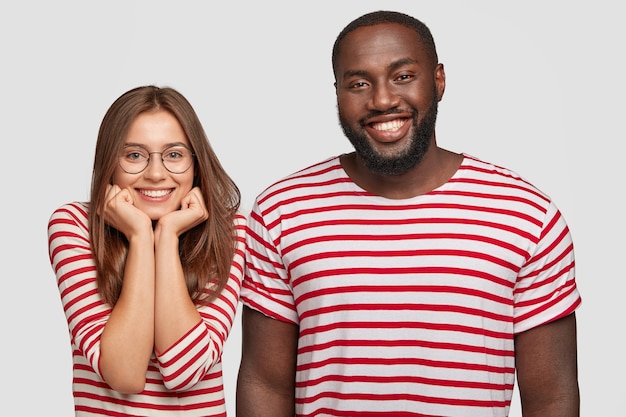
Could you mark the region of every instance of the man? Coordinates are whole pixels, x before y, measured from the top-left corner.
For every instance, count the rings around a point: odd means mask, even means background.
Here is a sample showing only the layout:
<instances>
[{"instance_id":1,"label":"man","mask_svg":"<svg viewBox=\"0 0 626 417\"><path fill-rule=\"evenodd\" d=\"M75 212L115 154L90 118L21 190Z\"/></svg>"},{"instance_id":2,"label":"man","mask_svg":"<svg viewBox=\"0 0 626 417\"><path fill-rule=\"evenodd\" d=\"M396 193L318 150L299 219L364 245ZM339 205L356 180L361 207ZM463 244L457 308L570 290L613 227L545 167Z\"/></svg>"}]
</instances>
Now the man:
<instances>
[{"instance_id":1,"label":"man","mask_svg":"<svg viewBox=\"0 0 626 417\"><path fill-rule=\"evenodd\" d=\"M575 282L573 245L567 224L549 197L508 169L438 147L435 136L436 108L444 93L446 78L429 29L420 21L398 12L378 11L359 17L342 31L335 42L332 59L340 123L356 152L334 157L291 175L259 194L249 219L246 277L243 286L243 345L237 392L237 416L269 416L508 416L516 373L524 416L577 416L579 412L575 312L581 300Z\"/></svg>"}]
</instances>

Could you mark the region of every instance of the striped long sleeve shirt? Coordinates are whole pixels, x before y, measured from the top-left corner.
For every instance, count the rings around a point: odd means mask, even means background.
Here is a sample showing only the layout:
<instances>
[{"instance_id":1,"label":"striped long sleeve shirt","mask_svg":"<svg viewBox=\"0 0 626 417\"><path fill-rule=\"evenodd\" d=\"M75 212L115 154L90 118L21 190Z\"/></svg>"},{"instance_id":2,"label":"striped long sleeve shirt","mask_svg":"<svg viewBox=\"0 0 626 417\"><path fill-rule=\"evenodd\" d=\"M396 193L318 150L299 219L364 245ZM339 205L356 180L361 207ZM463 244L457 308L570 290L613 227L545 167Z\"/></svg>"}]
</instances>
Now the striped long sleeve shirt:
<instances>
[{"instance_id":1,"label":"striped long sleeve shirt","mask_svg":"<svg viewBox=\"0 0 626 417\"><path fill-rule=\"evenodd\" d=\"M100 346L100 337L112 309L100 296L97 289L95 263L91 252L87 224L88 204L75 202L60 206L50 217L48 228L50 262L55 273L62 304L68 325L73 361L73 392L76 416L172 416L183 415L187 417L225 416L226 412L221 363L222 349L231 329L237 308L244 269L245 217L238 215L236 219L237 245L227 285L219 296L209 305L198 307L202 321L167 350L158 354L153 353L148 367L144 392L137 394L121 394L113 390L104 382L99 368Z\"/></svg>"}]
</instances>

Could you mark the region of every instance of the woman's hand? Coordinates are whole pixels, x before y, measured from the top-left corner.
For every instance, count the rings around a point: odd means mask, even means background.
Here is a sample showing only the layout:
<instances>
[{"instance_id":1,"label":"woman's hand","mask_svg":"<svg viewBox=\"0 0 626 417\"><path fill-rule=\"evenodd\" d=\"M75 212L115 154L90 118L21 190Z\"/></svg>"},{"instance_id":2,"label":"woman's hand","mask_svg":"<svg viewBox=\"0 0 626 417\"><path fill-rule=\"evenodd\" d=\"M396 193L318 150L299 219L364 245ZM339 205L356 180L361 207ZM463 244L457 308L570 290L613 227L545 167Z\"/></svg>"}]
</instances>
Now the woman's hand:
<instances>
[{"instance_id":1,"label":"woman's hand","mask_svg":"<svg viewBox=\"0 0 626 417\"><path fill-rule=\"evenodd\" d=\"M135 206L130 190L120 188L118 185L108 185L106 193L103 216L106 223L120 231L130 240L131 237L147 229L152 230L152 223L150 218L143 212Z\"/></svg>"},{"instance_id":2,"label":"woman's hand","mask_svg":"<svg viewBox=\"0 0 626 417\"><path fill-rule=\"evenodd\" d=\"M209 214L199 187L194 187L182 200L180 209L165 215L159 219L156 230L165 230L172 231L178 237L185 232L208 219Z\"/></svg>"}]
</instances>

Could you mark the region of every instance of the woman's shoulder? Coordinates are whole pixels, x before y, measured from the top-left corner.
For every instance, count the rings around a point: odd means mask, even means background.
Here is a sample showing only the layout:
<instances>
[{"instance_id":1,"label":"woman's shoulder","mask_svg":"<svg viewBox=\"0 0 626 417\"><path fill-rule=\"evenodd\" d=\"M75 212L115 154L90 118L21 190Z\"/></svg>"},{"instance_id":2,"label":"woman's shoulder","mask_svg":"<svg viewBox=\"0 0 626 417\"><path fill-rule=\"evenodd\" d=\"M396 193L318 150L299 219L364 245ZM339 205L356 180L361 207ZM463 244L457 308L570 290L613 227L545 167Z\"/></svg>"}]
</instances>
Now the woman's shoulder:
<instances>
[{"instance_id":1,"label":"woman's shoulder","mask_svg":"<svg viewBox=\"0 0 626 417\"><path fill-rule=\"evenodd\" d=\"M50 217L51 222L55 220L62 219L72 219L77 222L84 223L87 221L89 209L89 204L86 202L75 201L66 203L56 208L52 213Z\"/></svg>"},{"instance_id":2,"label":"woman's shoulder","mask_svg":"<svg viewBox=\"0 0 626 417\"><path fill-rule=\"evenodd\" d=\"M247 217L241 212L237 211L234 216L233 222L236 233L239 237L241 237L245 236L246 230Z\"/></svg>"},{"instance_id":3,"label":"woman's shoulder","mask_svg":"<svg viewBox=\"0 0 626 417\"><path fill-rule=\"evenodd\" d=\"M48 221L48 235L50 248L58 245L67 243L66 239L70 236L81 240L88 240L89 233L88 222L88 204L84 202L74 202L63 204L53 211Z\"/></svg>"}]
</instances>

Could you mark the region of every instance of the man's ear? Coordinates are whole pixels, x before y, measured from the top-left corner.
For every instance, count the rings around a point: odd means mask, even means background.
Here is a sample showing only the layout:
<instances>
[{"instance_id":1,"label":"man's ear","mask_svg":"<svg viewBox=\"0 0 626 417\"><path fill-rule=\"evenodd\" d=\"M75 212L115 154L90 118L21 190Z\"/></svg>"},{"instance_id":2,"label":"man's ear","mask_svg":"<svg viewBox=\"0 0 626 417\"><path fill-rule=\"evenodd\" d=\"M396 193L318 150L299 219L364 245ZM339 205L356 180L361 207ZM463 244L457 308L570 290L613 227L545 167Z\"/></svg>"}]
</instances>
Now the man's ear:
<instances>
[{"instance_id":1,"label":"man's ear","mask_svg":"<svg viewBox=\"0 0 626 417\"><path fill-rule=\"evenodd\" d=\"M445 91L446 79L444 67L443 63L438 63L434 71L434 74L436 86L437 96L438 101L441 101L443 97Z\"/></svg>"}]
</instances>

